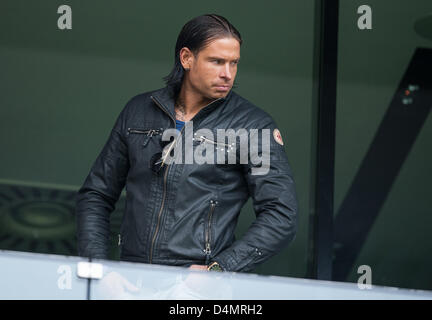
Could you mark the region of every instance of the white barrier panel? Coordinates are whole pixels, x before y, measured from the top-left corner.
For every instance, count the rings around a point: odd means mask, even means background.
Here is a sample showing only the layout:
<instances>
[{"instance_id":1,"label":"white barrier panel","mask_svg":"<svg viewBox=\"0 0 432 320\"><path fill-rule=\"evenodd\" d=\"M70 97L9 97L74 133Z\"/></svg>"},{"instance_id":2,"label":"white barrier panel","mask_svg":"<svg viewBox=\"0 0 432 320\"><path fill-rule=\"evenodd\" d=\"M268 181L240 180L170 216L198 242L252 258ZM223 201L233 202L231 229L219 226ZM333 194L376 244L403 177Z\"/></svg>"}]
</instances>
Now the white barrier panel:
<instances>
[{"instance_id":1,"label":"white barrier panel","mask_svg":"<svg viewBox=\"0 0 432 320\"><path fill-rule=\"evenodd\" d=\"M432 299L432 291L412 290L379 286L362 286L358 284L272 276L264 276L252 274L191 270L186 268L113 261L98 260L90 262L84 258L6 251L0 251L0 299L134 299L207 300L321 300L352 300L367 300Z\"/></svg>"}]
</instances>

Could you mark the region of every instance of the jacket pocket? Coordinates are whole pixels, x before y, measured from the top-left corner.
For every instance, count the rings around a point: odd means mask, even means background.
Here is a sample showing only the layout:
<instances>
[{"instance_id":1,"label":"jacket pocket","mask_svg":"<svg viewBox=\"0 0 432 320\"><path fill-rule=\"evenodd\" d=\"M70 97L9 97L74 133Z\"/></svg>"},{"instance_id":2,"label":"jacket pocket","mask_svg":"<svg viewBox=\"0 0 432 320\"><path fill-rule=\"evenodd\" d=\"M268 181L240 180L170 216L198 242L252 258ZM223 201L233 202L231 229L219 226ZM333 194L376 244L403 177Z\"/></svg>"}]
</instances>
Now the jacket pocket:
<instances>
[{"instance_id":1,"label":"jacket pocket","mask_svg":"<svg viewBox=\"0 0 432 320\"><path fill-rule=\"evenodd\" d=\"M127 134L128 136L133 135L141 135L143 136L142 145L144 147L146 146L152 137L158 136L163 134L163 128L155 129L135 128L128 128L127 130Z\"/></svg>"},{"instance_id":2,"label":"jacket pocket","mask_svg":"<svg viewBox=\"0 0 432 320\"><path fill-rule=\"evenodd\" d=\"M206 256L205 264L207 265L210 262L212 250L212 220L215 209L218 202L214 199L210 200L210 204L207 216L204 225L205 230L204 231L204 237L205 243L204 250L203 250Z\"/></svg>"}]
</instances>

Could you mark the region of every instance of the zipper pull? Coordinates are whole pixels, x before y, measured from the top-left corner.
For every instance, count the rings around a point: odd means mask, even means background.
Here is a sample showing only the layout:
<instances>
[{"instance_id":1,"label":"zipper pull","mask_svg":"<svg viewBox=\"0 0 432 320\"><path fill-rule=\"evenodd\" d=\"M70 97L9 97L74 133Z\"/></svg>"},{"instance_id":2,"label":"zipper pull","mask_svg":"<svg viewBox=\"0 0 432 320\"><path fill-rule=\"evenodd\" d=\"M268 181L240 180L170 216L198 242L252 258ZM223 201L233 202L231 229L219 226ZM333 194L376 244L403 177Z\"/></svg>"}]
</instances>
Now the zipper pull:
<instances>
[{"instance_id":1,"label":"zipper pull","mask_svg":"<svg viewBox=\"0 0 432 320\"><path fill-rule=\"evenodd\" d=\"M118 234L118 246L122 245L121 244L121 236L122 235Z\"/></svg>"},{"instance_id":2,"label":"zipper pull","mask_svg":"<svg viewBox=\"0 0 432 320\"><path fill-rule=\"evenodd\" d=\"M211 253L210 243L207 243L206 245L206 249L204 251L206 255L210 255Z\"/></svg>"}]
</instances>

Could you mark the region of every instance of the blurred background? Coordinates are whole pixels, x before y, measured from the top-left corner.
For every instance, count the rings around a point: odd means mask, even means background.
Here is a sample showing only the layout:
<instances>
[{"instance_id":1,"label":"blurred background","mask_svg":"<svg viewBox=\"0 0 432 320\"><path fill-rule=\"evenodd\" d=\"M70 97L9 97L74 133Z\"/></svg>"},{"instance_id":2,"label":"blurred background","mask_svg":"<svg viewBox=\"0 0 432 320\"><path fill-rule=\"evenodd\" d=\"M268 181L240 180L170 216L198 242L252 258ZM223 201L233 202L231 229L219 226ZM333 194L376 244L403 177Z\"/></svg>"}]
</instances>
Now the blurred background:
<instances>
[{"instance_id":1,"label":"blurred background","mask_svg":"<svg viewBox=\"0 0 432 320\"><path fill-rule=\"evenodd\" d=\"M132 96L164 86L162 77L168 74L173 64L175 41L182 26L194 16L213 12L226 17L241 33L243 41L235 91L271 114L279 126L297 186L300 223L297 237L289 247L254 271L260 274L313 279L314 239L316 178L315 174L319 108L316 91L320 28L317 12L321 1L222 1L215 2L191 1L149 1L127 0L57 1L1 0L0 8L0 249L75 256L76 252L74 198L106 140L119 113ZM333 204L334 238L332 254L333 280L357 282L359 265L371 266L373 284L432 290L432 198L430 181L432 176L432 125L429 112L432 103L430 85L422 72L431 69L432 31L432 2L428 0L367 0L351 0L339 2L337 48L334 156L334 184L328 193ZM124 207L122 196L111 217L112 241L110 259L118 260L117 236ZM72 30L59 30L57 8L65 3L72 8ZM255 217L250 200L242 211L236 236L242 236ZM361 15L356 10L366 3L372 10L372 29L360 30L357 23Z\"/></svg>"}]
</instances>

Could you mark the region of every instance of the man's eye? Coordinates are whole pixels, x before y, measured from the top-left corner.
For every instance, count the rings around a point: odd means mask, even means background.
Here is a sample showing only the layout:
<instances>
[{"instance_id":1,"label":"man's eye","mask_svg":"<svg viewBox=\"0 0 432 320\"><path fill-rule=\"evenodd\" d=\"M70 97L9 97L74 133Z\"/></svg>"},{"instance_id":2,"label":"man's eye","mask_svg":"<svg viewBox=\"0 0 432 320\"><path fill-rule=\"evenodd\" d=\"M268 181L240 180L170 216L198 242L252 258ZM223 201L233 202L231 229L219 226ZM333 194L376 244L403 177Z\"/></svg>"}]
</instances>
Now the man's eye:
<instances>
[{"instance_id":1,"label":"man's eye","mask_svg":"<svg viewBox=\"0 0 432 320\"><path fill-rule=\"evenodd\" d=\"M219 64L221 63L221 60L213 60L214 63Z\"/></svg>"}]
</instances>

